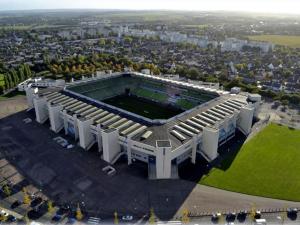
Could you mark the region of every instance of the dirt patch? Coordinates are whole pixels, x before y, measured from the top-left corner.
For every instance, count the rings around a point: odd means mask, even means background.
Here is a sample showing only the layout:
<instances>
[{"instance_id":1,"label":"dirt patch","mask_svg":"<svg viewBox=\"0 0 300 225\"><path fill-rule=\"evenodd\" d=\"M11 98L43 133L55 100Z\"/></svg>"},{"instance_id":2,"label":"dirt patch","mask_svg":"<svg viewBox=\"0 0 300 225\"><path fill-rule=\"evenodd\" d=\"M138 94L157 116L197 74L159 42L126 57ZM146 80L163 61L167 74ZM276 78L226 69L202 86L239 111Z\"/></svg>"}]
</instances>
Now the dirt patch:
<instances>
[{"instance_id":1,"label":"dirt patch","mask_svg":"<svg viewBox=\"0 0 300 225\"><path fill-rule=\"evenodd\" d=\"M17 112L23 111L24 110L28 108L26 98L25 96L19 96L15 97L3 100L0 101L0 119L1 119Z\"/></svg>"}]
</instances>

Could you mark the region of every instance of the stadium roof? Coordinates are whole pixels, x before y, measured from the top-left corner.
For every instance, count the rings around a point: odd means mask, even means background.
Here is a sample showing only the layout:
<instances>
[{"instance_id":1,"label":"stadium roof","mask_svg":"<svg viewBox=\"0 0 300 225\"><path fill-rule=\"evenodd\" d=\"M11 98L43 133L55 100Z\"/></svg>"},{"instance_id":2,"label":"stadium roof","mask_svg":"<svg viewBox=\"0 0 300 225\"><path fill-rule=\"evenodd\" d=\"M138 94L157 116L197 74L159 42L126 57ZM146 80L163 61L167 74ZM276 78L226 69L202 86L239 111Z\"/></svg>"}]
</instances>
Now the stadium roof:
<instances>
[{"instance_id":1,"label":"stadium roof","mask_svg":"<svg viewBox=\"0 0 300 225\"><path fill-rule=\"evenodd\" d=\"M75 114L81 118L79 119L91 119L94 124L99 124L106 128L114 128L118 130L120 135L132 138L132 139L155 147L157 140L170 140L172 149L176 148L186 141L191 139L194 135L200 135L203 131L204 127L216 128L221 121L234 114L242 107L247 104L245 96L237 95L230 95L226 92L192 84L178 81L171 81L163 78L133 73L139 77L145 77L150 79L157 80L195 89L221 94L222 95L210 101L196 107L184 113L172 118L161 124L152 124L146 123L138 117L131 116L121 113L114 109L108 107L90 99L84 98L79 95L73 94L67 91L59 92L45 92L43 95L47 101L52 103L61 104L66 111L71 115Z\"/></svg>"}]
</instances>

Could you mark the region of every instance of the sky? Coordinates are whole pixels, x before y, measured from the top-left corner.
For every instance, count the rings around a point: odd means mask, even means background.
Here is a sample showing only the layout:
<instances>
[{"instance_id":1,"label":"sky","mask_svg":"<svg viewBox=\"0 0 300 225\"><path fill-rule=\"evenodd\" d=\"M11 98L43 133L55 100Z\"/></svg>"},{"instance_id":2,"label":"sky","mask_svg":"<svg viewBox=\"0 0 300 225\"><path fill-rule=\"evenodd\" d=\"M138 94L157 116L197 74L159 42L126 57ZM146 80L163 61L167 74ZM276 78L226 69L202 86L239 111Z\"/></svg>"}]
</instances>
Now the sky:
<instances>
[{"instance_id":1,"label":"sky","mask_svg":"<svg viewBox=\"0 0 300 225\"><path fill-rule=\"evenodd\" d=\"M18 10L41 9L122 9L145 10L153 10L157 9L172 10L186 10L205 11L210 10L217 11L221 10L228 11L262 12L271 13L297 14L300 15L300 0L0 0L0 10Z\"/></svg>"}]
</instances>

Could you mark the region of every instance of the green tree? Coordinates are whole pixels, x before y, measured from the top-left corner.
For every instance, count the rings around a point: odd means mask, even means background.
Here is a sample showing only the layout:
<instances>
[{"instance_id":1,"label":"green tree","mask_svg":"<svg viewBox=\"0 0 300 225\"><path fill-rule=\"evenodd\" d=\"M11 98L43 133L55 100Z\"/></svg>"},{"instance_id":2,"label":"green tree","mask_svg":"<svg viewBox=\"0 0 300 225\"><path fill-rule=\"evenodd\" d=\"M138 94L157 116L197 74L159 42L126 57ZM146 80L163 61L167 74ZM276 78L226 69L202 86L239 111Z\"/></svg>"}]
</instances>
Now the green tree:
<instances>
[{"instance_id":1,"label":"green tree","mask_svg":"<svg viewBox=\"0 0 300 225\"><path fill-rule=\"evenodd\" d=\"M2 187L4 193L7 197L11 195L12 192L9 186L8 185L4 185L3 188Z\"/></svg>"},{"instance_id":2,"label":"green tree","mask_svg":"<svg viewBox=\"0 0 300 225\"><path fill-rule=\"evenodd\" d=\"M32 73L30 68L28 64L24 64L24 73L25 79L27 79L31 77L32 77Z\"/></svg>"},{"instance_id":3,"label":"green tree","mask_svg":"<svg viewBox=\"0 0 300 225\"><path fill-rule=\"evenodd\" d=\"M133 40L132 37L126 36L124 38L124 42L130 44L131 44Z\"/></svg>"},{"instance_id":4,"label":"green tree","mask_svg":"<svg viewBox=\"0 0 300 225\"><path fill-rule=\"evenodd\" d=\"M193 79L199 79L197 78L201 75L200 74L197 68L193 67L188 71L188 73L189 77Z\"/></svg>"},{"instance_id":5,"label":"green tree","mask_svg":"<svg viewBox=\"0 0 300 225\"><path fill-rule=\"evenodd\" d=\"M99 45L101 46L105 46L106 42L104 38L100 38L99 41Z\"/></svg>"},{"instance_id":6,"label":"green tree","mask_svg":"<svg viewBox=\"0 0 300 225\"><path fill-rule=\"evenodd\" d=\"M19 82L19 79L17 73L15 69L11 69L10 72L14 85L12 86L16 86Z\"/></svg>"},{"instance_id":7,"label":"green tree","mask_svg":"<svg viewBox=\"0 0 300 225\"><path fill-rule=\"evenodd\" d=\"M23 65L19 67L18 72L18 76L20 81L24 81L25 79L24 70L24 66Z\"/></svg>"},{"instance_id":8,"label":"green tree","mask_svg":"<svg viewBox=\"0 0 300 225\"><path fill-rule=\"evenodd\" d=\"M50 213L52 213L54 209L53 204L54 203L50 200L48 200L47 205L49 214Z\"/></svg>"},{"instance_id":9,"label":"green tree","mask_svg":"<svg viewBox=\"0 0 300 225\"><path fill-rule=\"evenodd\" d=\"M10 84L8 78L8 74L5 74L4 77L4 86L5 90L8 90L10 88Z\"/></svg>"},{"instance_id":10,"label":"green tree","mask_svg":"<svg viewBox=\"0 0 300 225\"><path fill-rule=\"evenodd\" d=\"M7 79L8 83L7 81L9 89L14 87L14 85L15 85L13 81L12 76L10 73L7 73L6 77L7 75Z\"/></svg>"},{"instance_id":11,"label":"green tree","mask_svg":"<svg viewBox=\"0 0 300 225\"><path fill-rule=\"evenodd\" d=\"M80 208L79 204L78 204L76 212L76 219L79 221L83 219L83 215Z\"/></svg>"}]
</instances>

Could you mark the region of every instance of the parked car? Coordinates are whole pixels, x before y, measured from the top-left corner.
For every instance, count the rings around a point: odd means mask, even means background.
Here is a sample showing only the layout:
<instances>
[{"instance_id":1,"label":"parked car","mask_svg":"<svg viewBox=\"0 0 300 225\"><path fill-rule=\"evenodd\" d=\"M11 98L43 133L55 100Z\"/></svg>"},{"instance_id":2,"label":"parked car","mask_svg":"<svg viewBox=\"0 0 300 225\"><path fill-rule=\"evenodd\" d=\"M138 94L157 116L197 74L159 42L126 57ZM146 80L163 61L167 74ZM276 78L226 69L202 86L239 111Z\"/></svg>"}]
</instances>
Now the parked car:
<instances>
[{"instance_id":1,"label":"parked car","mask_svg":"<svg viewBox=\"0 0 300 225\"><path fill-rule=\"evenodd\" d=\"M211 220L213 223L217 223L222 215L221 213L215 213L214 215L213 213Z\"/></svg>"},{"instance_id":2,"label":"parked car","mask_svg":"<svg viewBox=\"0 0 300 225\"><path fill-rule=\"evenodd\" d=\"M133 216L129 215L124 215L126 216L122 216L122 220L127 221L132 221L133 220Z\"/></svg>"},{"instance_id":3,"label":"parked car","mask_svg":"<svg viewBox=\"0 0 300 225\"><path fill-rule=\"evenodd\" d=\"M261 217L261 212L260 211L256 211L254 217L256 219L260 219Z\"/></svg>"},{"instance_id":4,"label":"parked car","mask_svg":"<svg viewBox=\"0 0 300 225\"><path fill-rule=\"evenodd\" d=\"M17 218L12 215L9 215L6 220L6 222L13 223L11 222L16 222L17 219L15 219Z\"/></svg>"},{"instance_id":5,"label":"parked car","mask_svg":"<svg viewBox=\"0 0 300 225\"><path fill-rule=\"evenodd\" d=\"M14 209L18 207L22 204L22 202L18 200L17 200L15 201L14 201L10 207L12 209Z\"/></svg>"},{"instance_id":6,"label":"parked car","mask_svg":"<svg viewBox=\"0 0 300 225\"><path fill-rule=\"evenodd\" d=\"M40 218L43 214L42 214L39 212L37 207L31 210L27 213L28 218L32 220L36 220Z\"/></svg>"},{"instance_id":7,"label":"parked car","mask_svg":"<svg viewBox=\"0 0 300 225\"><path fill-rule=\"evenodd\" d=\"M1 210L0 213L1 216L4 217L8 217L9 215L5 210Z\"/></svg>"},{"instance_id":8,"label":"parked car","mask_svg":"<svg viewBox=\"0 0 300 225\"><path fill-rule=\"evenodd\" d=\"M255 224L258 225L266 225L267 223L265 219L255 219Z\"/></svg>"},{"instance_id":9,"label":"parked car","mask_svg":"<svg viewBox=\"0 0 300 225\"><path fill-rule=\"evenodd\" d=\"M226 221L229 222L234 222L234 221L236 217L236 213L230 213L226 215Z\"/></svg>"},{"instance_id":10,"label":"parked car","mask_svg":"<svg viewBox=\"0 0 300 225\"><path fill-rule=\"evenodd\" d=\"M72 217L69 217L67 222L65 223L68 224L74 224L76 221L76 219Z\"/></svg>"},{"instance_id":11,"label":"parked car","mask_svg":"<svg viewBox=\"0 0 300 225\"><path fill-rule=\"evenodd\" d=\"M57 215L61 215L61 216L65 214L68 214L69 213L71 209L69 205L67 204L62 205L59 209L58 209L56 213Z\"/></svg>"},{"instance_id":12,"label":"parked car","mask_svg":"<svg viewBox=\"0 0 300 225\"><path fill-rule=\"evenodd\" d=\"M57 222L61 220L62 219L62 215L56 214L52 217L52 221L55 222Z\"/></svg>"},{"instance_id":13,"label":"parked car","mask_svg":"<svg viewBox=\"0 0 300 225\"><path fill-rule=\"evenodd\" d=\"M244 222L246 219L247 215L247 211L242 211L240 212L239 212L237 216L237 220L240 222Z\"/></svg>"},{"instance_id":14,"label":"parked car","mask_svg":"<svg viewBox=\"0 0 300 225\"><path fill-rule=\"evenodd\" d=\"M288 208L287 211L287 217L291 219L292 220L298 219L297 218L298 209L296 208Z\"/></svg>"},{"instance_id":15,"label":"parked car","mask_svg":"<svg viewBox=\"0 0 300 225\"><path fill-rule=\"evenodd\" d=\"M36 198L32 200L30 206L33 208L37 206L41 203L42 203L43 199L40 197L36 197Z\"/></svg>"}]
</instances>

